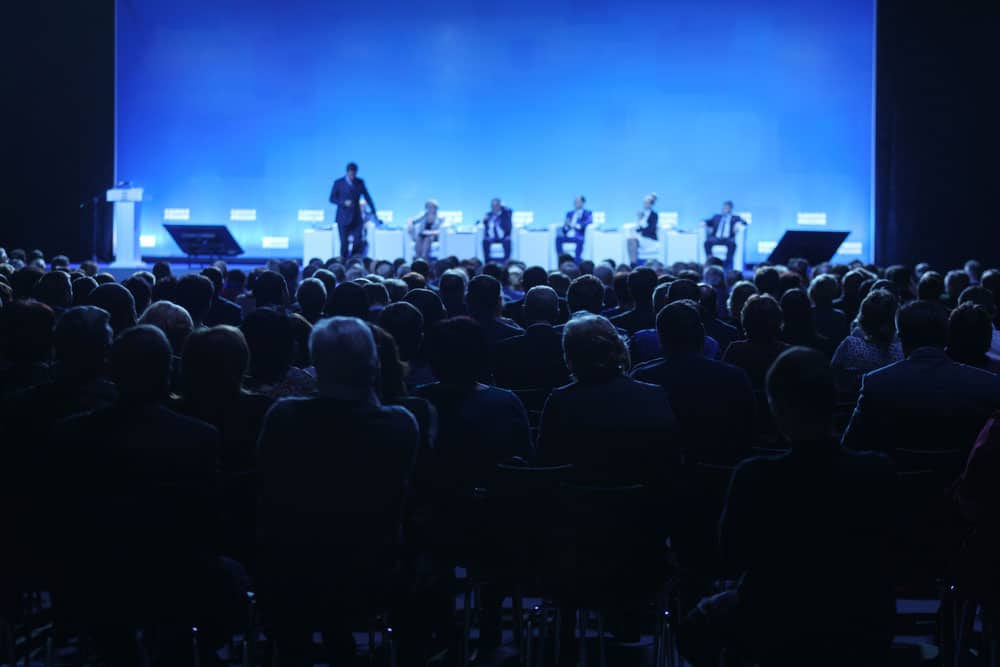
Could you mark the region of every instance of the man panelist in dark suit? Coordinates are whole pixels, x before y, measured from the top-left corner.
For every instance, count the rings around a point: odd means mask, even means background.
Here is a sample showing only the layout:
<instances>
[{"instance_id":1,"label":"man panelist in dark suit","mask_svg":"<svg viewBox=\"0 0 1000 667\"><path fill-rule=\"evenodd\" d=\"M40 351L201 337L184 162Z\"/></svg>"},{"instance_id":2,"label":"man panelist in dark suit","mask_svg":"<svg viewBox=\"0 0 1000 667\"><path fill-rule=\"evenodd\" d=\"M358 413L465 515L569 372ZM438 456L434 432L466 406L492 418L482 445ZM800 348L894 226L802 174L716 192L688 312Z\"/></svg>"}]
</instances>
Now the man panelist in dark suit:
<instances>
[{"instance_id":1,"label":"man panelist in dark suit","mask_svg":"<svg viewBox=\"0 0 1000 667\"><path fill-rule=\"evenodd\" d=\"M721 213L713 216L705 221L706 230L705 251L706 258L710 257L714 246L724 245L727 249L725 264L726 269L732 269L736 243L735 238L736 233L740 226L744 226L748 224L744 219L732 213L733 204L730 200L723 203Z\"/></svg>"},{"instance_id":2,"label":"man panelist in dark suit","mask_svg":"<svg viewBox=\"0 0 1000 667\"><path fill-rule=\"evenodd\" d=\"M484 231L483 243L484 259L487 263L493 260L501 260L505 262L509 259L511 251L512 211L509 207L504 206L498 197L491 200L491 207L484 217L482 222ZM500 244L502 248L502 257L494 256L492 252L494 244Z\"/></svg>"},{"instance_id":3,"label":"man panelist in dark suit","mask_svg":"<svg viewBox=\"0 0 1000 667\"><path fill-rule=\"evenodd\" d=\"M563 254L567 245L572 244L572 252L578 265L581 261L586 229L592 222L592 212L584 207L586 200L583 195L578 195L574 201L574 208L566 214L564 223L556 238L556 249L557 255Z\"/></svg>"},{"instance_id":4,"label":"man panelist in dark suit","mask_svg":"<svg viewBox=\"0 0 1000 667\"><path fill-rule=\"evenodd\" d=\"M364 224L362 206L360 200L363 196L371 210L373 218L377 219L375 204L363 180L357 177L358 165L352 162L347 165L345 176L337 179L332 188L329 201L337 206L336 221L340 238L340 254L344 259L356 255L365 254ZM349 245L349 239L353 239L353 246Z\"/></svg>"}]
</instances>

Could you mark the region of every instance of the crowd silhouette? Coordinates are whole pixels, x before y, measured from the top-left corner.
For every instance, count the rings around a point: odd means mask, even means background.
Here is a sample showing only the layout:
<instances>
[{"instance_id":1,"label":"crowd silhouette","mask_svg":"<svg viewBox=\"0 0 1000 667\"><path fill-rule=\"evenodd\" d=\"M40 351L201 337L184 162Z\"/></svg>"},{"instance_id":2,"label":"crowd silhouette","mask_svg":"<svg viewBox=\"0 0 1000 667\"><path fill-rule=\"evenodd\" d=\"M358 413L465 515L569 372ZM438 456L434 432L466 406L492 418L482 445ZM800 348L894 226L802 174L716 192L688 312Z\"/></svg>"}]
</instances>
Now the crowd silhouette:
<instances>
[{"instance_id":1,"label":"crowd silhouette","mask_svg":"<svg viewBox=\"0 0 1000 667\"><path fill-rule=\"evenodd\" d=\"M558 269L457 259L375 261L361 257L272 262L246 271L219 263L179 274L166 262L119 280L93 263L0 248L0 486L6 537L0 569L0 665L33 650L32 631L45 615L52 645L75 645L78 661L110 665L353 664L364 651L355 634L375 627L390 664L501 664L505 650L537 664L606 664L609 641L623 647L653 636L652 664L733 665L888 665L898 627L897 598L943 600L935 642L949 661L969 654L975 614L947 614L953 608L982 611L980 655L988 655L1000 582L1000 272L971 261L961 268L823 264L759 265L751 275L725 270L720 263L630 266L560 257ZM244 637L237 659L232 637Z\"/></svg>"}]
</instances>

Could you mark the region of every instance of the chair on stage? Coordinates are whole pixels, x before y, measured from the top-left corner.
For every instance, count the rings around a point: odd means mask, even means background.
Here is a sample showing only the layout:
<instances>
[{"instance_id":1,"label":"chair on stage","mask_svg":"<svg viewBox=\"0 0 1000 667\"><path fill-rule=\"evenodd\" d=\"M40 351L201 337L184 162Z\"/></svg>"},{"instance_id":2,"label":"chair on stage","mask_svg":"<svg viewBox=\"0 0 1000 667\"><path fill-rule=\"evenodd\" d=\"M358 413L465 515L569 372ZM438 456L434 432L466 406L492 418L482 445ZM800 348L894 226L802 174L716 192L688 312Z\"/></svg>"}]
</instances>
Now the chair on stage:
<instances>
[{"instance_id":1,"label":"chair on stage","mask_svg":"<svg viewBox=\"0 0 1000 667\"><path fill-rule=\"evenodd\" d=\"M735 248L733 258L733 269L739 271L744 269L745 261L747 226L741 225L735 235ZM697 229L697 261L702 264L708 259L705 254L704 246L706 239L706 229L704 225L699 225ZM726 251L726 246L721 244L712 247L712 255L725 261ZM749 223L752 223L752 214L748 212L741 212L737 214Z\"/></svg>"}]
</instances>

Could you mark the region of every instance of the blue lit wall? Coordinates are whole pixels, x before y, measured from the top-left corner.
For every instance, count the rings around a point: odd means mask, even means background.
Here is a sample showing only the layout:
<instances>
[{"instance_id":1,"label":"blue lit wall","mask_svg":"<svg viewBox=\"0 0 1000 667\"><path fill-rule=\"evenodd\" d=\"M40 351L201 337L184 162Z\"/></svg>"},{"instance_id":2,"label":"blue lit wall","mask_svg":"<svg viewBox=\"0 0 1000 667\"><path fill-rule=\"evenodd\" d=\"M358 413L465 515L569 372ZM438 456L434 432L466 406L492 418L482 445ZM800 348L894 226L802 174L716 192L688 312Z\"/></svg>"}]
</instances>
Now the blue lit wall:
<instances>
[{"instance_id":1,"label":"blue lit wall","mask_svg":"<svg viewBox=\"0 0 1000 667\"><path fill-rule=\"evenodd\" d=\"M188 208L192 223L227 223L248 254L300 255L303 224L297 221L297 210L326 208L331 183L351 160L358 162L378 207L395 211L396 220L417 213L428 196L439 200L443 209L463 209L467 220L478 218L496 195L516 210L534 210L537 222L560 220L576 193L585 193L591 209L606 211L609 223L632 220L644 194L657 191L660 211L677 211L683 228L716 211L722 199L734 199L738 211L752 211L747 260L759 261L758 242L776 241L784 230L796 228L798 212L826 212L827 228L849 230L861 258L870 258L874 4L872 0L686 0L682 2L581 0L483 2L374 0L359 3L245 0L117 0L117 177L144 187L143 234L156 237L146 254L180 254L161 227L164 208ZM262 236L289 236L288 250L263 250ZM229 222L232 208L257 209L257 221Z\"/></svg>"}]
</instances>

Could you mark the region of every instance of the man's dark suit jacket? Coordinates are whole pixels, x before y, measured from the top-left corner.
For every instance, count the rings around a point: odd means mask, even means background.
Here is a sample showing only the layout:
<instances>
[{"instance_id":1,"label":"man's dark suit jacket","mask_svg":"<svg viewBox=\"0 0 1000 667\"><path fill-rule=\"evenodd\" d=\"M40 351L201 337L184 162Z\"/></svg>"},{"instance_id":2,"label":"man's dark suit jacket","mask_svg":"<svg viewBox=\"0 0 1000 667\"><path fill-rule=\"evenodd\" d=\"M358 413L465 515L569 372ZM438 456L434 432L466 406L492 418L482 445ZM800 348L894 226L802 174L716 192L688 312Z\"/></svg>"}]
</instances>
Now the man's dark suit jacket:
<instances>
[{"instance_id":1,"label":"man's dark suit jacket","mask_svg":"<svg viewBox=\"0 0 1000 667\"><path fill-rule=\"evenodd\" d=\"M492 351L500 341L524 334L524 330L513 321L503 317L493 317L489 318L477 318L477 320L482 326L485 332L488 343Z\"/></svg>"},{"instance_id":2,"label":"man's dark suit jacket","mask_svg":"<svg viewBox=\"0 0 1000 667\"><path fill-rule=\"evenodd\" d=\"M740 581L739 618L747 624L746 634L768 650L800 650L813 634L823 639L848 637L888 649L895 610L887 547L895 479L891 463L880 453L848 451L831 441L796 443L788 455L751 458L740 464L733 475L719 530L723 559L737 572L744 573Z\"/></svg>"},{"instance_id":3,"label":"man's dark suit jacket","mask_svg":"<svg viewBox=\"0 0 1000 667\"><path fill-rule=\"evenodd\" d=\"M749 434L753 432L755 401L751 384L746 372L737 367L696 354L684 354L655 360L638 367L632 373L633 379L661 386L680 425L681 445L688 454L689 460L734 463L745 457Z\"/></svg>"},{"instance_id":4,"label":"man's dark suit jacket","mask_svg":"<svg viewBox=\"0 0 1000 667\"><path fill-rule=\"evenodd\" d=\"M548 323L537 323L528 326L523 335L516 336L499 342L495 348L493 360L494 368L494 377L498 386L514 389L548 388L566 385L570 380L570 375L564 361L560 333Z\"/></svg>"},{"instance_id":5,"label":"man's dark suit jacket","mask_svg":"<svg viewBox=\"0 0 1000 667\"><path fill-rule=\"evenodd\" d=\"M524 296L516 300L506 303L503 308L503 316L513 321L523 328L526 324L524 310ZM567 299L560 297L558 302L559 308L559 317L560 325L568 320L570 316Z\"/></svg>"},{"instance_id":6,"label":"man's dark suit jacket","mask_svg":"<svg viewBox=\"0 0 1000 667\"><path fill-rule=\"evenodd\" d=\"M634 308L614 317L610 320L613 325L627 331L629 335L633 335L638 331L645 329L656 329L656 315L653 311L651 305L647 308Z\"/></svg>"},{"instance_id":7,"label":"man's dark suit jacket","mask_svg":"<svg viewBox=\"0 0 1000 667\"><path fill-rule=\"evenodd\" d=\"M818 308L814 307L813 310L814 321L817 332L821 335L832 341L832 346L834 350L839 344L850 332L850 320L844 312L836 308Z\"/></svg>"},{"instance_id":8,"label":"man's dark suit jacket","mask_svg":"<svg viewBox=\"0 0 1000 667\"><path fill-rule=\"evenodd\" d=\"M642 483L662 488L674 473L679 459L678 425L665 391L661 387L620 376L606 382L574 382L553 391L545 406L541 421L538 445L538 461L549 465L573 464L575 477L582 483Z\"/></svg>"},{"instance_id":9,"label":"man's dark suit jacket","mask_svg":"<svg viewBox=\"0 0 1000 667\"><path fill-rule=\"evenodd\" d=\"M497 223L500 233L499 239L510 239L512 230L512 209L502 205L500 214ZM483 218L483 223L484 239L491 240L489 220L492 214L492 210L486 213Z\"/></svg>"},{"instance_id":10,"label":"man's dark suit jacket","mask_svg":"<svg viewBox=\"0 0 1000 667\"><path fill-rule=\"evenodd\" d=\"M707 237L714 237L718 238L716 234L722 221L722 214L716 214L705 221L707 227L706 232ZM727 238L733 238L736 234L736 226L741 223L745 225L746 221L734 213L730 215L730 223Z\"/></svg>"},{"instance_id":11,"label":"man's dark suit jacket","mask_svg":"<svg viewBox=\"0 0 1000 667\"><path fill-rule=\"evenodd\" d=\"M993 373L954 362L940 348L924 347L912 352L907 359L864 375L856 408L842 441L849 449L869 449L888 452L902 468L908 467L897 450L960 450L965 453L970 450L980 430L990 416L1000 405L1000 378ZM960 469L940 470L945 475L958 474ZM956 464L964 462L964 454Z\"/></svg>"},{"instance_id":12,"label":"man's dark suit jacket","mask_svg":"<svg viewBox=\"0 0 1000 667\"><path fill-rule=\"evenodd\" d=\"M84 550L70 550L69 570L77 568L84 586L93 586L107 600L127 598L136 603L161 604L147 599L158 594L170 597L192 585L192 576L216 556L220 524L217 482L219 432L204 422L178 414L159 404L134 405L120 399L112 406L69 418L56 426L53 435L59 483L66 489L60 497L73 499L56 511L56 520L66 522L59 529L71 543L88 545Z\"/></svg>"},{"instance_id":13,"label":"man's dark suit jacket","mask_svg":"<svg viewBox=\"0 0 1000 667\"><path fill-rule=\"evenodd\" d=\"M382 405L374 396L364 400L342 400L326 397L283 399L274 404L265 418L258 446L258 540L267 563L279 564L268 577L294 576L284 567L316 565L319 573L337 576L336 565L383 566L393 559L394 548L398 544L405 488L413 470L419 442L418 426L412 414L403 407ZM367 562L366 554L381 554L383 563Z\"/></svg>"},{"instance_id":14,"label":"man's dark suit jacket","mask_svg":"<svg viewBox=\"0 0 1000 667\"><path fill-rule=\"evenodd\" d=\"M346 177L340 177L334 181L330 196L329 201L337 206L336 222L341 229L354 227L363 221L359 200L363 195L366 200L374 215L376 209L373 200L367 189L365 182L359 178L353 178L353 186L347 182ZM352 202L350 206L343 205L348 201Z\"/></svg>"},{"instance_id":15,"label":"man's dark suit jacket","mask_svg":"<svg viewBox=\"0 0 1000 667\"><path fill-rule=\"evenodd\" d=\"M220 296L213 300L209 311L205 319L205 325L209 327L219 325L239 326L242 320L242 308L237 304L230 300Z\"/></svg>"},{"instance_id":16,"label":"man's dark suit jacket","mask_svg":"<svg viewBox=\"0 0 1000 667\"><path fill-rule=\"evenodd\" d=\"M581 229L577 230L572 227L572 222L575 212L575 208L566 213L564 224L561 229L562 235L570 235L575 234L581 238L584 236L586 229L592 222L592 212L587 209L582 209L580 218L578 223Z\"/></svg>"},{"instance_id":17,"label":"man's dark suit jacket","mask_svg":"<svg viewBox=\"0 0 1000 667\"><path fill-rule=\"evenodd\" d=\"M714 318L704 325L706 335L711 337L718 342L721 356L732 342L738 339L739 333L736 327L717 318Z\"/></svg>"},{"instance_id":18,"label":"man's dark suit jacket","mask_svg":"<svg viewBox=\"0 0 1000 667\"><path fill-rule=\"evenodd\" d=\"M780 340L765 344L747 340L739 340L730 344L722 356L723 361L739 367L746 371L755 390L763 390L766 373L777 357L789 346Z\"/></svg>"}]
</instances>

